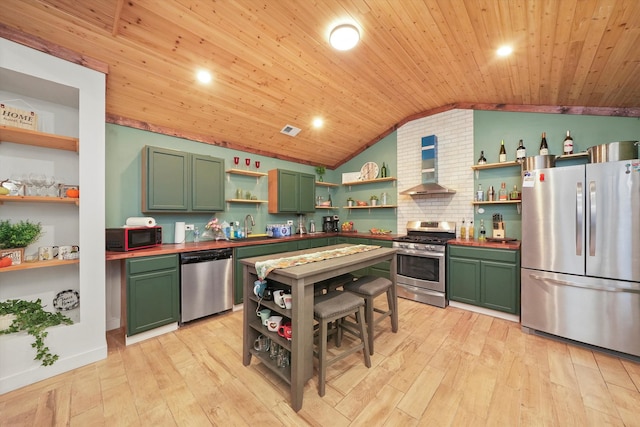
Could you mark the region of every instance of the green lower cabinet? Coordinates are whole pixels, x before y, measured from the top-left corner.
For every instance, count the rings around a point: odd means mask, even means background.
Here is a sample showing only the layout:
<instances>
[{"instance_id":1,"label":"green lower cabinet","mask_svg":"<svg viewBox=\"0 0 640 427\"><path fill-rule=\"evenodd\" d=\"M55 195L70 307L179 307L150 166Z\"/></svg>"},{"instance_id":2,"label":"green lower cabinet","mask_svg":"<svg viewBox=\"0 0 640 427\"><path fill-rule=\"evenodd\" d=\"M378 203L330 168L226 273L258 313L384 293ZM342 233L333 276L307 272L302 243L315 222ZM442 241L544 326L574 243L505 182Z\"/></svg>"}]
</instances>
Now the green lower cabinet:
<instances>
[{"instance_id":1,"label":"green lower cabinet","mask_svg":"<svg viewBox=\"0 0 640 427\"><path fill-rule=\"evenodd\" d=\"M520 251L488 248L481 248L451 245L447 255L447 291L449 300L475 305L494 310L515 314L520 314Z\"/></svg>"},{"instance_id":2,"label":"green lower cabinet","mask_svg":"<svg viewBox=\"0 0 640 427\"><path fill-rule=\"evenodd\" d=\"M234 267L234 304L241 304L243 301L243 270L241 262L242 259L254 257L298 250L298 242L293 241L291 242L287 242L263 244L251 246L238 247L234 249L233 259Z\"/></svg>"},{"instance_id":3,"label":"green lower cabinet","mask_svg":"<svg viewBox=\"0 0 640 427\"><path fill-rule=\"evenodd\" d=\"M130 336L178 321L179 317L179 267L178 254L166 255L130 259L126 261L127 289L127 335Z\"/></svg>"}]
</instances>

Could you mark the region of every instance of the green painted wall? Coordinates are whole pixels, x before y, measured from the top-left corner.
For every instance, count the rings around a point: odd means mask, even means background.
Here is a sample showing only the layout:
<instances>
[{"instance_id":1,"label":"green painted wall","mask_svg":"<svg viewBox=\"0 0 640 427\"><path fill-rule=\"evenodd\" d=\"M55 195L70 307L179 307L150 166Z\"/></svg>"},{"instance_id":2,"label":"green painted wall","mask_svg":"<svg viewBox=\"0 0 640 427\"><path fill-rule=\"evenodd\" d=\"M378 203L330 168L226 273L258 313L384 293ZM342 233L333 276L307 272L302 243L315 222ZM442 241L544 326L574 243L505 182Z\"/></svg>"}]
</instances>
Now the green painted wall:
<instances>
[{"instance_id":1,"label":"green painted wall","mask_svg":"<svg viewBox=\"0 0 640 427\"><path fill-rule=\"evenodd\" d=\"M225 169L233 168L233 157L238 156L242 159L239 168L244 168L244 158L251 158L253 170L255 160L259 160L261 164L259 170L265 172L271 169L279 168L315 174L315 167L271 158L174 137L107 123L106 131L106 227L118 227L123 225L127 217L136 216L144 216L141 211L141 153L144 146L149 145L208 155L225 159ZM383 161L393 163L392 172L395 167L395 132L337 170L327 170L323 180L328 182L341 183L341 172L359 170L365 161L375 161L381 165ZM242 222L247 214L253 215L256 222L254 233L263 233L267 223L282 223L289 219L298 222L295 215L274 215L268 213L266 203L258 206L250 205L229 204L226 211L215 214L221 220ZM266 176L259 179L237 175L227 175L225 184L226 198L233 198L238 187L250 192L263 200L268 200L268 187ZM207 214L153 214L154 218L163 227L165 243L173 243L174 222L181 221L194 224L204 231L204 226L211 216ZM391 228L395 225L395 213L393 209L376 211L381 222L367 221L367 224L376 222L373 226ZM307 215L307 226L310 219L315 219L318 228L321 224L322 215L333 214L347 216L343 209L329 211L319 210L313 215ZM341 187L331 188L334 206L346 206L346 198L343 194L345 190ZM327 187L317 187L317 194L326 196ZM368 187L366 193L380 192L380 188ZM192 241L192 234L187 233L187 241Z\"/></svg>"},{"instance_id":2,"label":"green painted wall","mask_svg":"<svg viewBox=\"0 0 640 427\"><path fill-rule=\"evenodd\" d=\"M574 152L584 152L589 147L609 142L628 140L640 140L640 118L565 115L559 114L525 113L484 111L474 111L474 165L483 149L488 163L497 163L501 139L505 141L508 162L514 160L519 139L523 139L527 152L527 156L536 156L538 152L542 132L546 132L550 155L562 155L562 143L569 129L574 140ZM493 213L501 213L507 225L507 236L521 239L521 218L514 204L505 206L485 206L485 214L474 213L474 223L477 236L481 219L483 219L489 236ZM512 167L479 171L478 177L474 177L474 190L481 184L485 193L491 184L498 192L501 182L505 182L508 190L513 189L514 184L521 190L520 167ZM587 158L576 160L559 160L555 167L587 162Z\"/></svg>"}]
</instances>

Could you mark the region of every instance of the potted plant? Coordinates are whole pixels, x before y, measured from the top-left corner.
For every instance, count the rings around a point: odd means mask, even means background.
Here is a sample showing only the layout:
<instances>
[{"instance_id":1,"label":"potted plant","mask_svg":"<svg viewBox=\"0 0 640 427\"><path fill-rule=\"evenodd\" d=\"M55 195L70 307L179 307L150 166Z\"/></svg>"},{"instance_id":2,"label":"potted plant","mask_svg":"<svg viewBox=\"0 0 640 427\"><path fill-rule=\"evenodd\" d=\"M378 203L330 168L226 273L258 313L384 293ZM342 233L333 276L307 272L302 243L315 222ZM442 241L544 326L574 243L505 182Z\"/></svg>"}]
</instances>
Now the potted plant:
<instances>
[{"instance_id":1,"label":"potted plant","mask_svg":"<svg viewBox=\"0 0 640 427\"><path fill-rule=\"evenodd\" d=\"M14 264L20 264L24 257L24 248L37 240L42 235L42 227L40 223L33 223L28 220L24 221L22 220L12 225L9 220L0 220L0 255L9 255L12 259Z\"/></svg>"},{"instance_id":2,"label":"potted plant","mask_svg":"<svg viewBox=\"0 0 640 427\"><path fill-rule=\"evenodd\" d=\"M347 202L348 206L351 207L353 206L354 202L353 198L352 197L348 197Z\"/></svg>"},{"instance_id":3,"label":"potted plant","mask_svg":"<svg viewBox=\"0 0 640 427\"><path fill-rule=\"evenodd\" d=\"M370 198L370 202L371 206L375 206L377 205L378 197L376 195L372 195Z\"/></svg>"},{"instance_id":4,"label":"potted plant","mask_svg":"<svg viewBox=\"0 0 640 427\"><path fill-rule=\"evenodd\" d=\"M319 182L323 182L323 175L325 174L326 170L327 169L323 166L316 166L315 170L319 177L318 180Z\"/></svg>"},{"instance_id":5,"label":"potted plant","mask_svg":"<svg viewBox=\"0 0 640 427\"><path fill-rule=\"evenodd\" d=\"M35 301L15 300L8 300L0 302L0 335L14 333L24 331L35 338L32 347L36 349L36 355L34 360L39 360L43 366L50 366L60 357L50 352L49 348L45 346L44 340L48 334L45 329L51 326L74 323L71 319L58 312L52 313L44 310L40 298Z\"/></svg>"}]
</instances>

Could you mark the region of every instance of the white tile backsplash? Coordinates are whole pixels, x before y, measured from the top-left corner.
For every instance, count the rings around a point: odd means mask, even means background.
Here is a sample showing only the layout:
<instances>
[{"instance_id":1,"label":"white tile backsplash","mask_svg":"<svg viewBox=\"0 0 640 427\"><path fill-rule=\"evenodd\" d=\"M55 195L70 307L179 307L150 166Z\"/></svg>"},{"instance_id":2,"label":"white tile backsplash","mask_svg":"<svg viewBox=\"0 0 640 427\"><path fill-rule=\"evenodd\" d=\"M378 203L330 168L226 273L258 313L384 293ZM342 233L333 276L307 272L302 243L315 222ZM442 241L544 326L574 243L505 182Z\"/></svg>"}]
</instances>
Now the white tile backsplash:
<instances>
[{"instance_id":1,"label":"white tile backsplash","mask_svg":"<svg viewBox=\"0 0 640 427\"><path fill-rule=\"evenodd\" d=\"M463 218L468 220L474 217L472 204L474 189L473 170L469 167L474 164L473 154L473 110L464 110L456 109L415 120L400 127L397 132L397 188L399 192L421 183L421 137L436 134L438 143L438 182L442 185L457 190L454 195L407 196L398 194L398 206L397 227L398 233L404 233L408 220L427 220L456 221L458 229Z\"/></svg>"}]
</instances>

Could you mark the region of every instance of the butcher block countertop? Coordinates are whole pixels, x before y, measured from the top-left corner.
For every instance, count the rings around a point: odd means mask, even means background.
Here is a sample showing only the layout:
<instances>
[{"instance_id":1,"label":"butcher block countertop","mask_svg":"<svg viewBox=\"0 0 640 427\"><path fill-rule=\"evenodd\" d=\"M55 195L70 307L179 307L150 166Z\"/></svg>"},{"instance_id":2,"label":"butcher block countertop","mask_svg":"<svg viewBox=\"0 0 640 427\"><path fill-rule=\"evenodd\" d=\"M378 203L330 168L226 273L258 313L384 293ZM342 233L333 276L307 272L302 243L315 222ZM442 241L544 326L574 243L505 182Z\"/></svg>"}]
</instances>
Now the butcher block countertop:
<instances>
[{"instance_id":1,"label":"butcher block countertop","mask_svg":"<svg viewBox=\"0 0 640 427\"><path fill-rule=\"evenodd\" d=\"M311 234L296 235L288 237L278 238L260 237L240 239L202 241L197 243L169 244L163 244L157 247L126 252L122 252L106 251L106 260L109 261L140 257L170 254L203 250L214 249L229 248L286 242L318 238L336 237L365 238L390 241L399 236L398 234L389 234L379 235L368 232L354 232L332 233L318 232Z\"/></svg>"},{"instance_id":2,"label":"butcher block countertop","mask_svg":"<svg viewBox=\"0 0 640 427\"><path fill-rule=\"evenodd\" d=\"M448 244L452 245L465 246L470 246L482 248L505 249L516 250L520 249L521 242L517 240L515 241L502 242L498 242L486 241L482 242L476 239L456 239L452 240L448 240Z\"/></svg>"}]
</instances>

